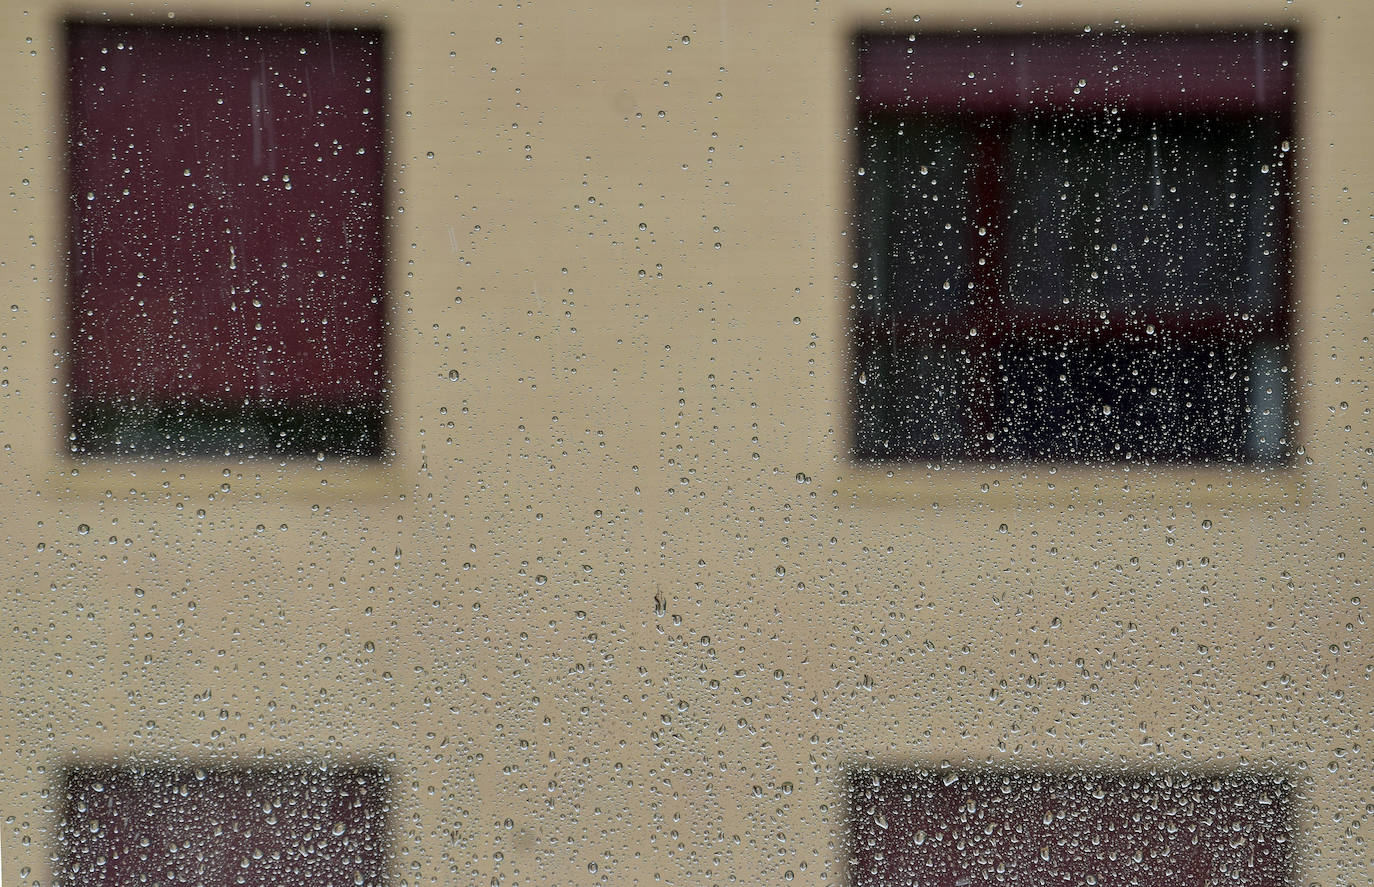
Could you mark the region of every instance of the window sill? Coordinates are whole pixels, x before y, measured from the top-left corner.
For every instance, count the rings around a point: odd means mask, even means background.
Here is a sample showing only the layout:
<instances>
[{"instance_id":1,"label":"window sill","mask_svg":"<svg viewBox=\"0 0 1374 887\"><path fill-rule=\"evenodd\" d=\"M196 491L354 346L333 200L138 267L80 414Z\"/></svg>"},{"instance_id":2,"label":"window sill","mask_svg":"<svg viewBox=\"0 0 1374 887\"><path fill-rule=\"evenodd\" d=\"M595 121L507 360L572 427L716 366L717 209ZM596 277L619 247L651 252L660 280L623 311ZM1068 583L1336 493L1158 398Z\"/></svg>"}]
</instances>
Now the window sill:
<instances>
[{"instance_id":1,"label":"window sill","mask_svg":"<svg viewBox=\"0 0 1374 887\"><path fill-rule=\"evenodd\" d=\"M300 498L306 496L331 500L383 498L401 490L400 475L396 461L377 461L344 463L301 460L277 461L265 460L218 463L212 460L132 460L94 459L62 461L51 468L45 487L58 498L144 500L157 496L231 497L242 502L246 497L258 501L279 497Z\"/></svg>"},{"instance_id":2,"label":"window sill","mask_svg":"<svg viewBox=\"0 0 1374 887\"><path fill-rule=\"evenodd\" d=\"M1313 481L1308 472L1296 466L1207 466L1185 465L1141 466L1055 466L1046 464L984 465L928 465L924 463L869 465L850 463L835 483L842 498L867 507L930 507L975 510L982 508L1030 507L1050 510L1092 506L1115 507L1137 504L1195 506L1264 505L1302 507L1313 498Z\"/></svg>"}]
</instances>

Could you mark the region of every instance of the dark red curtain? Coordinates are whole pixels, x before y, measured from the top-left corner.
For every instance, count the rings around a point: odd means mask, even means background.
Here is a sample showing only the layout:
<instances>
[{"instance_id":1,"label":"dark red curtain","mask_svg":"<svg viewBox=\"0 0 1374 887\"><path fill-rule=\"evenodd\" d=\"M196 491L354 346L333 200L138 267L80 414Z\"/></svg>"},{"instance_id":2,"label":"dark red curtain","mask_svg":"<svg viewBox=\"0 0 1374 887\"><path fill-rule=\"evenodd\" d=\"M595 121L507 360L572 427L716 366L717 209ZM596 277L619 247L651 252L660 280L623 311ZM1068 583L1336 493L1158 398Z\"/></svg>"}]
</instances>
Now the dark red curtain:
<instances>
[{"instance_id":1,"label":"dark red curtain","mask_svg":"<svg viewBox=\"0 0 1374 887\"><path fill-rule=\"evenodd\" d=\"M1030 887L1089 884L1098 887L1208 887L1240 883L1249 887L1283 887L1288 884L1292 859L1290 786L1275 774L1180 772L1138 772L922 769L854 772L850 778L851 868L854 887L956 887L997 883Z\"/></svg>"},{"instance_id":2,"label":"dark red curtain","mask_svg":"<svg viewBox=\"0 0 1374 887\"><path fill-rule=\"evenodd\" d=\"M939 34L906 36L871 34L859 38L858 104L862 111L921 111L933 113L1025 113L1039 110L1120 108L1135 112L1284 112L1293 105L1295 41L1291 34L1274 31L1223 33L1132 34L1088 32L1031 35L998 33Z\"/></svg>"},{"instance_id":3,"label":"dark red curtain","mask_svg":"<svg viewBox=\"0 0 1374 887\"><path fill-rule=\"evenodd\" d=\"M62 814L62 844L55 882L62 887L144 887L158 883L167 887L324 887L380 887L387 882L387 809L385 772L371 767L196 768L186 767L92 766L69 771Z\"/></svg>"},{"instance_id":4,"label":"dark red curtain","mask_svg":"<svg viewBox=\"0 0 1374 887\"><path fill-rule=\"evenodd\" d=\"M69 149L72 210L70 386L77 403L132 397L144 402L378 404L384 396L384 134L381 36L378 32L349 30L135 27L76 24L69 26Z\"/></svg>"}]
</instances>

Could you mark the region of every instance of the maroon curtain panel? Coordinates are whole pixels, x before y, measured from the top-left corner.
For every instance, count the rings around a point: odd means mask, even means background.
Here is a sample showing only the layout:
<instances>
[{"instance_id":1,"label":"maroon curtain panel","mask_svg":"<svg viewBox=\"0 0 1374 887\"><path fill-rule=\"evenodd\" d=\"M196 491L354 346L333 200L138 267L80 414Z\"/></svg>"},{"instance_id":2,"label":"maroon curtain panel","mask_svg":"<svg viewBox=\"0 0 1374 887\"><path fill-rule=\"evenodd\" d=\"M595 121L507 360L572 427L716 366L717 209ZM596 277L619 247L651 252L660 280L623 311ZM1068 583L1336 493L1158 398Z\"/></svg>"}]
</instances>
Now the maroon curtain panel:
<instances>
[{"instance_id":1,"label":"maroon curtain panel","mask_svg":"<svg viewBox=\"0 0 1374 887\"><path fill-rule=\"evenodd\" d=\"M384 133L381 34L359 30L166 27L124 27L76 23L68 27L71 242L70 396L78 403L131 399L143 403L376 405L384 401Z\"/></svg>"},{"instance_id":2,"label":"maroon curtain panel","mask_svg":"<svg viewBox=\"0 0 1374 887\"><path fill-rule=\"evenodd\" d=\"M1289 882L1292 854L1292 811L1289 782L1275 774L994 770L933 770L858 771L850 776L851 870L854 887L953 887L1002 883L1030 887L1089 884L1098 887L1214 887L1225 883L1256 887L1285 887Z\"/></svg>"},{"instance_id":3,"label":"maroon curtain panel","mask_svg":"<svg viewBox=\"0 0 1374 887\"><path fill-rule=\"evenodd\" d=\"M1204 113L1288 111L1294 99L1294 36L1274 30L1244 33L1179 33L1134 35L1088 32L1052 34L864 35L859 40L858 104L861 111L920 111L932 113L1024 113L1042 110L1088 110L1116 107L1139 113L1180 112Z\"/></svg>"},{"instance_id":4,"label":"maroon curtain panel","mask_svg":"<svg viewBox=\"0 0 1374 887\"><path fill-rule=\"evenodd\" d=\"M68 772L62 814L61 851L54 881L60 887L291 887L385 887L388 843L386 776L380 769L367 767L200 768L184 767L90 766Z\"/></svg>"}]
</instances>

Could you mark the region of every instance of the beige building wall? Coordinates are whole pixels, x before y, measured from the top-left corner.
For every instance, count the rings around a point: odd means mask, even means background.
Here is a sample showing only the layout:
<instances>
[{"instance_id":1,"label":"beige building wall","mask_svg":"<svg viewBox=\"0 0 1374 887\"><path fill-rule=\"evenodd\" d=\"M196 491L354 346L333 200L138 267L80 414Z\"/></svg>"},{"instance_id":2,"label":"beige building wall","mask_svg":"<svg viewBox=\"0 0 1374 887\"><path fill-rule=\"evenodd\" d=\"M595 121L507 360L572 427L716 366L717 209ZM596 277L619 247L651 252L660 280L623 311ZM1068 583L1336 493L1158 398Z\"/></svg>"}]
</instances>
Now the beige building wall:
<instances>
[{"instance_id":1,"label":"beige building wall","mask_svg":"<svg viewBox=\"0 0 1374 887\"><path fill-rule=\"evenodd\" d=\"M1366 579L1370 574L1370 247L1374 204L1374 7L1344 2L981 0L911 4L722 0L688 3L123 2L111 5L2 2L0 188L0 444L0 594L0 846L5 884L51 884L57 767L76 760L375 760L393 770L396 884L836 884L845 878L843 772L862 762L1281 767L1297 777L1301 812L1297 884L1358 884L1369 880L1371 767L1364 731L1374 720ZM1301 36L1296 367L1304 451L1293 468L859 468L845 459L852 35L859 29L1106 27L1297 25ZM389 40L395 459L381 467L259 462L65 461L61 454L64 241L61 20L73 12L124 21L196 20L383 25Z\"/></svg>"}]
</instances>

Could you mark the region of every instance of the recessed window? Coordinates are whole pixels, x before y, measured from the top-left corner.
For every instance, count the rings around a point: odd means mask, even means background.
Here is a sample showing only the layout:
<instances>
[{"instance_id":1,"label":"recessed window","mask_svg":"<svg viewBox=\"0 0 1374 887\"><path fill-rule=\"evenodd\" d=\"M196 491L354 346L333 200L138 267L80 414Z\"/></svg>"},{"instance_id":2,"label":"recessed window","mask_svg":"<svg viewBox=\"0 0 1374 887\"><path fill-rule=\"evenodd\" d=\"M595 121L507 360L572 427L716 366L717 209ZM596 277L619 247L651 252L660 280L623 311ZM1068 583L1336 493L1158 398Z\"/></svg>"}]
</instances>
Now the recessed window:
<instances>
[{"instance_id":1,"label":"recessed window","mask_svg":"<svg viewBox=\"0 0 1374 887\"><path fill-rule=\"evenodd\" d=\"M892 887L917 884L935 887L994 884L1052 887L1069 884L1102 887L1199 887L1240 883L1253 887L1287 887L1293 862L1291 784L1278 774L1235 772L954 769L923 769L860 770L850 774L851 874L854 887Z\"/></svg>"},{"instance_id":2,"label":"recessed window","mask_svg":"<svg viewBox=\"0 0 1374 887\"><path fill-rule=\"evenodd\" d=\"M859 40L857 212L859 232L857 298L854 313L854 453L864 460L1275 463L1292 453L1289 267L1294 42L1286 33L866 36Z\"/></svg>"},{"instance_id":3,"label":"recessed window","mask_svg":"<svg viewBox=\"0 0 1374 887\"><path fill-rule=\"evenodd\" d=\"M214 887L301 885L381 887L387 883L387 778L383 770L369 767L223 767L106 765L76 767L67 773L61 818L61 852L55 880L60 887L144 887L157 884Z\"/></svg>"},{"instance_id":4,"label":"recessed window","mask_svg":"<svg viewBox=\"0 0 1374 887\"><path fill-rule=\"evenodd\" d=\"M386 409L384 188L385 148L382 37L376 30L294 28L132 27L77 23L67 26L70 224L69 452L79 456L230 456L375 458L384 454Z\"/></svg>"}]
</instances>

